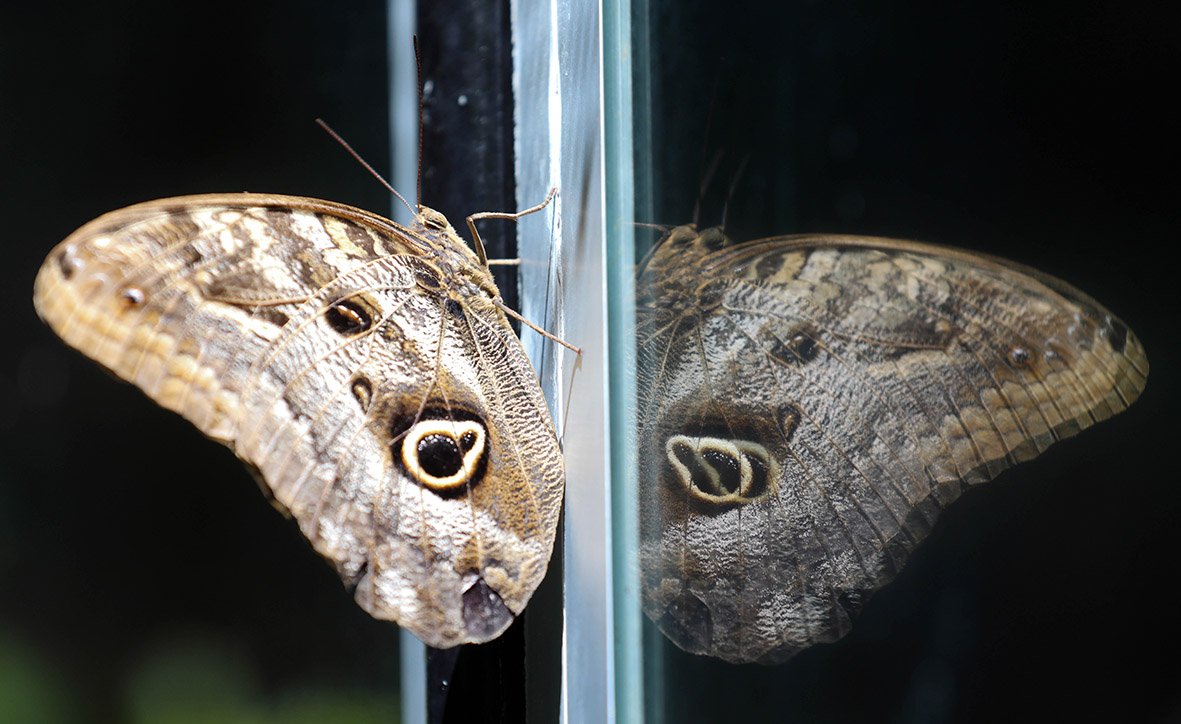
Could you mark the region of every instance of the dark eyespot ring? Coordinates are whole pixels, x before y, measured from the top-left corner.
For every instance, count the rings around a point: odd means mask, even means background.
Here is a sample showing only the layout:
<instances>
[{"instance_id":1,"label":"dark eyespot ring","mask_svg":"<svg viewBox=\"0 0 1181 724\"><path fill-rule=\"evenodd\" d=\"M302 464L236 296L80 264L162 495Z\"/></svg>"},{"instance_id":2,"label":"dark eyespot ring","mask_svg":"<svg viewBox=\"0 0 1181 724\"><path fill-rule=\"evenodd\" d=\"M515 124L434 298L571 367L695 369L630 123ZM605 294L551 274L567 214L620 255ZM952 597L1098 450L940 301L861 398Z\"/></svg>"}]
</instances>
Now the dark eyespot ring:
<instances>
[{"instance_id":1,"label":"dark eyespot ring","mask_svg":"<svg viewBox=\"0 0 1181 724\"><path fill-rule=\"evenodd\" d=\"M441 287L441 283L436 273L431 269L425 266L417 269L414 273L417 281L419 285L429 289L436 290Z\"/></svg>"},{"instance_id":2,"label":"dark eyespot ring","mask_svg":"<svg viewBox=\"0 0 1181 724\"><path fill-rule=\"evenodd\" d=\"M808 362L814 359L818 353L818 347L814 338L809 334L805 332L799 332L792 337L789 343L790 348L801 362Z\"/></svg>"},{"instance_id":3,"label":"dark eyespot ring","mask_svg":"<svg viewBox=\"0 0 1181 724\"><path fill-rule=\"evenodd\" d=\"M372 401L373 393L372 383L365 377L359 375L353 379L351 386L351 392L363 411L367 412Z\"/></svg>"},{"instance_id":4,"label":"dark eyespot ring","mask_svg":"<svg viewBox=\"0 0 1181 724\"><path fill-rule=\"evenodd\" d=\"M336 332L344 336L354 336L369 329L372 323L370 315L362 306L351 300L342 300L329 307L325 314L328 322Z\"/></svg>"},{"instance_id":5,"label":"dark eyespot ring","mask_svg":"<svg viewBox=\"0 0 1181 724\"><path fill-rule=\"evenodd\" d=\"M477 420L446 418L429 418L424 416L408 428L396 451L402 468L412 480L442 496L457 494L480 480L486 466L488 447L487 433L483 423Z\"/></svg>"}]
</instances>

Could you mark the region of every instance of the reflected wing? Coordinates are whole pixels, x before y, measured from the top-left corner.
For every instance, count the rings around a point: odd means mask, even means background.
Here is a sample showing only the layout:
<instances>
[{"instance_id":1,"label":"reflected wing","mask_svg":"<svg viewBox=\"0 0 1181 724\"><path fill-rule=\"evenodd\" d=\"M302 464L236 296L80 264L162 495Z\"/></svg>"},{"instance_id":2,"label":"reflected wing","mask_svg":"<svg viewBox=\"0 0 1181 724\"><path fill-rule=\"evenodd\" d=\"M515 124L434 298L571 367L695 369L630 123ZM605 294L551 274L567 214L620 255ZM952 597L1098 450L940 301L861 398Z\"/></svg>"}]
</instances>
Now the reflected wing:
<instances>
[{"instance_id":1,"label":"reflected wing","mask_svg":"<svg viewBox=\"0 0 1181 724\"><path fill-rule=\"evenodd\" d=\"M63 339L227 445L260 472L278 504L290 511L316 549L333 563L365 608L378 617L393 619L435 647L494 638L519 614L544 573L553 541L563 480L560 453L531 368L504 317L475 286L458 284L427 259L467 264L466 256L368 212L320 200L258 195L229 195L165 199L111 213L82 228L55 249L39 273L34 294L38 312Z\"/></svg>"},{"instance_id":2,"label":"reflected wing","mask_svg":"<svg viewBox=\"0 0 1181 724\"><path fill-rule=\"evenodd\" d=\"M677 252L688 264L658 253L643 279L640 319L640 432L642 544L645 610L681 648L736 661L781 661L809 645L843 636L867 596L891 580L946 506L969 484L990 480L1010 465L1034 457L1052 443L1126 408L1144 388L1148 367L1142 345L1124 325L1092 300L1062 282L1006 262L929 245L880 239L806 236L769 239L710 251L683 244Z\"/></svg>"}]
</instances>

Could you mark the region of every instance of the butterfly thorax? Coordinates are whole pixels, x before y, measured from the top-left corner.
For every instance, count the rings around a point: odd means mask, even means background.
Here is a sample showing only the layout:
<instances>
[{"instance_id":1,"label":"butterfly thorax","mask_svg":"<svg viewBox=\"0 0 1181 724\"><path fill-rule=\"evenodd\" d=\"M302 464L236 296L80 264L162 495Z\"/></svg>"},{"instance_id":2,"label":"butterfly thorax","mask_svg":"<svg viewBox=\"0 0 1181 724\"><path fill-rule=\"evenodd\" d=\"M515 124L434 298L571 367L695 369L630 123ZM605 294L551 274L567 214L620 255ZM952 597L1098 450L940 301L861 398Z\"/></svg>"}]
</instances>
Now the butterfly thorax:
<instances>
[{"instance_id":1,"label":"butterfly thorax","mask_svg":"<svg viewBox=\"0 0 1181 724\"><path fill-rule=\"evenodd\" d=\"M701 313L717 304L716 298L707 291L703 282L702 265L709 255L733 243L717 226L699 232L696 226L691 224L675 227L659 241L643 267L638 283L638 306L674 316L687 312Z\"/></svg>"},{"instance_id":2,"label":"butterfly thorax","mask_svg":"<svg viewBox=\"0 0 1181 724\"><path fill-rule=\"evenodd\" d=\"M428 207L420 206L410 230L426 243L424 256L432 261L452 288L470 296L483 294L494 300L499 299L499 291L488 268L462 239L442 213Z\"/></svg>"}]
</instances>

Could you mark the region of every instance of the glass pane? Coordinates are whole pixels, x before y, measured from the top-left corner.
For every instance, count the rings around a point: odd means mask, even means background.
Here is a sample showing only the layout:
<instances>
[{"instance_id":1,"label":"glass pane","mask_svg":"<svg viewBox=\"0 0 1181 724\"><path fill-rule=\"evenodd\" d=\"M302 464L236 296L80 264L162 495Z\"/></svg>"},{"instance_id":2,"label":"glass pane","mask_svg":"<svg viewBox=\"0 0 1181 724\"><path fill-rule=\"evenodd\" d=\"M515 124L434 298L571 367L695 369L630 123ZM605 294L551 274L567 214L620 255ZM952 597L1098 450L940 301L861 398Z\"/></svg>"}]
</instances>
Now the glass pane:
<instances>
[{"instance_id":1,"label":"glass pane","mask_svg":"<svg viewBox=\"0 0 1181 724\"><path fill-rule=\"evenodd\" d=\"M878 241L812 241L798 254L779 241L726 254L740 242L792 234L851 234L923 240L1011 258L1066 279L1115 309L1135 309L1136 281L1107 273L1113 220L1155 234L1131 202L1112 195L1112 179L1135 175L1119 149L1130 138L1172 136L1154 118L1128 118L1126 107L1159 93L1163 75L1122 48L1133 27L1164 43L1154 23L1113 11L1063 19L1058 11L973 2L951 8L881 3L720 3L649 0L631 5L637 293L637 478L640 588L645 611L644 698L647 721L899 721L998 720L1032 698L1057 711L1118 710L1129 688L1107 686L1108 665L1135 651L1130 643L1082 633L1122 608L1129 573L1112 551L1134 558L1138 549L1113 539L1163 544L1164 534L1105 514L1110 483L1140 444L1126 429L1139 406L952 503L962 491L1037 451L1010 447L995 461L978 448L942 472L911 429L947 419L929 409L956 406L988 385L935 361L973 345L963 334L931 346L930 361L919 352L941 319L960 320L924 294L925 275L894 306L840 296L880 288L874 258L893 271L932 251ZM865 284L836 283L819 269L858 246ZM940 482L934 492L885 491L898 470ZM886 414L891 384L923 387L906 405ZM968 293L979 306L1006 303L1000 283ZM1176 183L1158 171L1136 189L1148 197ZM1121 325L1111 321L1115 351L1130 359ZM1005 327L976 330L980 338L999 338ZM1099 527L1106 542L1081 552ZM1137 149L1151 157L1155 141L1137 140ZM1070 396L1072 383L1058 383L1051 394ZM1107 413L1086 411L1083 426ZM1055 426L1055 440L1075 431ZM996 377L1010 373L981 362Z\"/></svg>"}]
</instances>

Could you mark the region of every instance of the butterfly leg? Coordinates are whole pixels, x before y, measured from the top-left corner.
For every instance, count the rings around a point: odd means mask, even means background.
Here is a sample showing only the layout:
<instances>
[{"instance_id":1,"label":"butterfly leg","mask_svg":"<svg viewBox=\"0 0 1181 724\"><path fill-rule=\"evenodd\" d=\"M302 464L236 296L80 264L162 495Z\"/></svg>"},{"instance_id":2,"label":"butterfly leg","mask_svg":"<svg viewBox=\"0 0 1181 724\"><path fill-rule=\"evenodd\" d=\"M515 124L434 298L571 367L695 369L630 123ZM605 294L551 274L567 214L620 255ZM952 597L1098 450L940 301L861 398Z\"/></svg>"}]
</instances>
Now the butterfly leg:
<instances>
[{"instance_id":1,"label":"butterfly leg","mask_svg":"<svg viewBox=\"0 0 1181 724\"><path fill-rule=\"evenodd\" d=\"M482 240L475 226L477 220L492 218L496 219L517 220L527 215L541 211L550 204L557 191L556 186L550 190L544 201L532 207L516 212L481 212L469 215L466 219L480 261L487 265L488 261Z\"/></svg>"}]
</instances>

